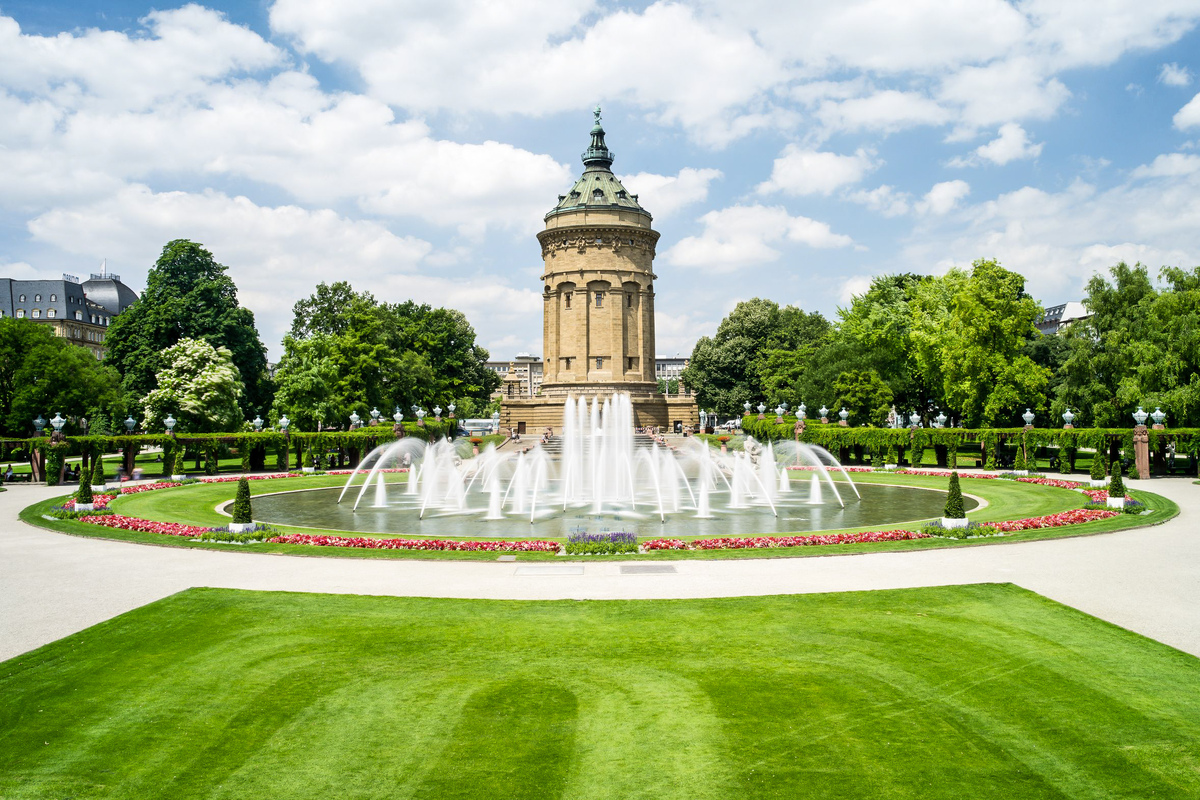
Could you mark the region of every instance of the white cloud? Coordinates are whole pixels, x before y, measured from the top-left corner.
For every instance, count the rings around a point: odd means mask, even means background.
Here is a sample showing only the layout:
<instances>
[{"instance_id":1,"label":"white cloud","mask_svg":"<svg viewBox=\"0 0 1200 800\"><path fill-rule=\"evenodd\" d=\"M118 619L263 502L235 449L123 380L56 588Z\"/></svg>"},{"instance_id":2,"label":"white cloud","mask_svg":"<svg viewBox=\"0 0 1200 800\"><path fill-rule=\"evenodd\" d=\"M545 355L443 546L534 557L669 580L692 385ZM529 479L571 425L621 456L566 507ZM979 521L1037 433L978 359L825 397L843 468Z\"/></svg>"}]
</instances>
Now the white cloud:
<instances>
[{"instance_id":1,"label":"white cloud","mask_svg":"<svg viewBox=\"0 0 1200 800\"><path fill-rule=\"evenodd\" d=\"M1001 124L1018 119L1045 119L1054 115L1071 94L1066 86L1056 79L1048 76L1044 65L1038 60L1026 57L1016 57L981 67L968 66L949 76L942 83L938 99L960 107L959 125L968 130L991 125Z\"/></svg>"},{"instance_id":2,"label":"white cloud","mask_svg":"<svg viewBox=\"0 0 1200 800\"><path fill-rule=\"evenodd\" d=\"M1131 172L1131 177L1136 178L1175 177L1189 175L1200 172L1200 155L1176 153L1158 155L1151 164L1140 166Z\"/></svg>"},{"instance_id":3,"label":"white cloud","mask_svg":"<svg viewBox=\"0 0 1200 800\"><path fill-rule=\"evenodd\" d=\"M11 263L0 263L0 276L18 280L35 280L46 276L41 273L26 262L13 262Z\"/></svg>"},{"instance_id":4,"label":"white cloud","mask_svg":"<svg viewBox=\"0 0 1200 800\"><path fill-rule=\"evenodd\" d=\"M418 111L452 110L540 115L583 107L597 99L627 103L646 109L659 123L683 125L698 141L718 146L775 120L773 113L758 113L744 106L787 77L781 62L769 56L746 30L699 14L682 4L658 1L640 12L618 10L591 20L592 2L585 0L548 5L531 0L496 5L486 0L458 0L435 4L375 0L336 10L317 0L279 0L271 10L272 28L295 38L298 46L327 60L349 63L364 77L370 94L392 104Z\"/></svg>"},{"instance_id":5,"label":"white cloud","mask_svg":"<svg viewBox=\"0 0 1200 800\"><path fill-rule=\"evenodd\" d=\"M949 166L960 167L977 164L982 160L999 165L1003 165L1015 160L1036 158L1042 153L1043 143L1034 144L1030 141L1027 133L1018 123L1006 123L1000 127L997 138L975 149L971 157L951 159Z\"/></svg>"},{"instance_id":6,"label":"white cloud","mask_svg":"<svg viewBox=\"0 0 1200 800\"><path fill-rule=\"evenodd\" d=\"M1192 78L1191 72L1186 67L1182 67L1175 63L1164 63L1161 68L1158 78L1159 82L1169 86L1178 87L1184 87L1190 85Z\"/></svg>"},{"instance_id":7,"label":"white cloud","mask_svg":"<svg viewBox=\"0 0 1200 800\"><path fill-rule=\"evenodd\" d=\"M755 190L760 194L782 192L791 196L817 194L828 195L840 187L859 182L865 174L877 168L878 164L870 153L860 148L854 155L845 156L834 153L802 149L794 145L787 145L780 157L775 159L770 179L760 184Z\"/></svg>"},{"instance_id":8,"label":"white cloud","mask_svg":"<svg viewBox=\"0 0 1200 800\"><path fill-rule=\"evenodd\" d=\"M700 236L686 237L667 251L665 257L668 262L678 266L696 267L710 272L725 273L777 260L782 252L774 247L786 242L803 244L816 248L835 248L853 245L851 237L833 233L828 224L801 216L791 216L782 206L737 205L707 213L699 219L705 227Z\"/></svg>"},{"instance_id":9,"label":"white cloud","mask_svg":"<svg viewBox=\"0 0 1200 800\"><path fill-rule=\"evenodd\" d=\"M935 184L919 203L914 205L919 213L940 216L947 214L957 206L960 200L967 196L970 192L970 185L966 182L959 179Z\"/></svg>"},{"instance_id":10,"label":"white cloud","mask_svg":"<svg viewBox=\"0 0 1200 800\"><path fill-rule=\"evenodd\" d=\"M865 206L869 209L879 213L886 217L894 217L903 215L911 211L912 199L909 193L901 191L890 185L882 185L872 190L861 190L847 195L847 199Z\"/></svg>"},{"instance_id":11,"label":"white cloud","mask_svg":"<svg viewBox=\"0 0 1200 800\"><path fill-rule=\"evenodd\" d=\"M659 220L672 216L682 208L707 199L710 183L723 177L722 171L715 169L682 168L675 176L642 173L621 177L622 184L632 193L639 195L639 204Z\"/></svg>"},{"instance_id":12,"label":"white cloud","mask_svg":"<svg viewBox=\"0 0 1200 800\"><path fill-rule=\"evenodd\" d=\"M852 302L855 297L862 296L869 290L872 280L871 276L856 276L845 279L842 283L839 295L839 301L843 306L847 306Z\"/></svg>"},{"instance_id":13,"label":"white cloud","mask_svg":"<svg viewBox=\"0 0 1200 800\"><path fill-rule=\"evenodd\" d=\"M1173 123L1175 127L1181 130L1185 130L1196 127L1200 127L1200 92L1173 116Z\"/></svg>"},{"instance_id":14,"label":"white cloud","mask_svg":"<svg viewBox=\"0 0 1200 800\"><path fill-rule=\"evenodd\" d=\"M865 96L823 101L816 112L816 116L826 128L832 131L876 131L888 133L923 125L940 126L952 120L955 114L934 100L916 92L903 92L891 89L878 91Z\"/></svg>"}]
</instances>

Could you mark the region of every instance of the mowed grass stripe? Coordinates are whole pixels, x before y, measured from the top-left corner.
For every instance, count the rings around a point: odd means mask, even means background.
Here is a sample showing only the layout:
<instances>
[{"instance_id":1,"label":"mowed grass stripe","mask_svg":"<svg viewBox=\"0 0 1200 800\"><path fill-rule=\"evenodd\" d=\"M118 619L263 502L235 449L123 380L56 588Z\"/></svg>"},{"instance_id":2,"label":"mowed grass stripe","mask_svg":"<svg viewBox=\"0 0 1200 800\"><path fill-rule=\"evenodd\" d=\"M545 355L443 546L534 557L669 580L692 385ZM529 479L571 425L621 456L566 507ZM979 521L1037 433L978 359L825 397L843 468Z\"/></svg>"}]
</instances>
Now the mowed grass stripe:
<instances>
[{"instance_id":1,"label":"mowed grass stripe","mask_svg":"<svg viewBox=\"0 0 1200 800\"><path fill-rule=\"evenodd\" d=\"M897 591L689 601L516 602L357 597L196 589L165 599L0 665L0 796L128 798L343 797L949 798L1200 797L1200 660L1006 584Z\"/></svg>"}]
</instances>

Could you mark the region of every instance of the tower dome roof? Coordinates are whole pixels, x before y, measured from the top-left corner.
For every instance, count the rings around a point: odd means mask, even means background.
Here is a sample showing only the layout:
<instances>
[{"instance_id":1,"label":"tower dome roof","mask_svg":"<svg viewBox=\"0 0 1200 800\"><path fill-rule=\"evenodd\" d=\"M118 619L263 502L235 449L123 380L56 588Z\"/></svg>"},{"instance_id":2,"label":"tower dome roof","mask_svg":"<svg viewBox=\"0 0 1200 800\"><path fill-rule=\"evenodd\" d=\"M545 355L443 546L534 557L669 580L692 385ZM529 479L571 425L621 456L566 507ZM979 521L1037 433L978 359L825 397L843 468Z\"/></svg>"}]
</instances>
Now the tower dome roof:
<instances>
[{"instance_id":1,"label":"tower dome roof","mask_svg":"<svg viewBox=\"0 0 1200 800\"><path fill-rule=\"evenodd\" d=\"M589 147L580 155L586 169L568 193L559 196L557 205L546 215L546 219L563 212L594 209L605 209L637 211L649 217L650 213L640 206L637 195L628 192L611 170L615 154L606 146L605 133L600 121L601 110L598 104L593 112L595 121L590 133L591 138Z\"/></svg>"}]
</instances>

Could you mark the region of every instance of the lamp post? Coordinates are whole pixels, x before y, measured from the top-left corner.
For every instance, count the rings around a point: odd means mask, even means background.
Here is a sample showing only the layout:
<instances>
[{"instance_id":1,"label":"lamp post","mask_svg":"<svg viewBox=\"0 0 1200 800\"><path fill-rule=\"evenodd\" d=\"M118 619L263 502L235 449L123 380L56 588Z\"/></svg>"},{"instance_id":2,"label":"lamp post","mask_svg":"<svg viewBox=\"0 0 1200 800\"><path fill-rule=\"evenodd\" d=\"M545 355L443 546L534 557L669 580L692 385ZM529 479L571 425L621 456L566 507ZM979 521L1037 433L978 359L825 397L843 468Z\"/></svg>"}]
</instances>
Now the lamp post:
<instances>
[{"instance_id":1,"label":"lamp post","mask_svg":"<svg viewBox=\"0 0 1200 800\"><path fill-rule=\"evenodd\" d=\"M820 415L820 419L823 424L828 424L828 410L826 406L822 405L818 412Z\"/></svg>"},{"instance_id":2,"label":"lamp post","mask_svg":"<svg viewBox=\"0 0 1200 800\"><path fill-rule=\"evenodd\" d=\"M1064 421L1064 429L1073 429L1073 420L1076 416L1068 407L1063 414L1062 417Z\"/></svg>"},{"instance_id":3,"label":"lamp post","mask_svg":"<svg viewBox=\"0 0 1200 800\"><path fill-rule=\"evenodd\" d=\"M1153 429L1160 430L1164 429L1164 423L1166 415L1158 406L1156 409L1150 416L1153 421Z\"/></svg>"},{"instance_id":4,"label":"lamp post","mask_svg":"<svg viewBox=\"0 0 1200 800\"><path fill-rule=\"evenodd\" d=\"M1025 423L1025 429L1027 430L1032 429L1035 416L1031 410L1027 408L1025 413L1021 415L1021 416Z\"/></svg>"},{"instance_id":5,"label":"lamp post","mask_svg":"<svg viewBox=\"0 0 1200 800\"><path fill-rule=\"evenodd\" d=\"M840 420L839 424L842 426L848 426L848 421L849 413L844 406L839 412L838 417L839 415Z\"/></svg>"},{"instance_id":6,"label":"lamp post","mask_svg":"<svg viewBox=\"0 0 1200 800\"><path fill-rule=\"evenodd\" d=\"M492 433L498 433L499 429L500 414L499 411L494 411L491 417L492 425Z\"/></svg>"}]
</instances>

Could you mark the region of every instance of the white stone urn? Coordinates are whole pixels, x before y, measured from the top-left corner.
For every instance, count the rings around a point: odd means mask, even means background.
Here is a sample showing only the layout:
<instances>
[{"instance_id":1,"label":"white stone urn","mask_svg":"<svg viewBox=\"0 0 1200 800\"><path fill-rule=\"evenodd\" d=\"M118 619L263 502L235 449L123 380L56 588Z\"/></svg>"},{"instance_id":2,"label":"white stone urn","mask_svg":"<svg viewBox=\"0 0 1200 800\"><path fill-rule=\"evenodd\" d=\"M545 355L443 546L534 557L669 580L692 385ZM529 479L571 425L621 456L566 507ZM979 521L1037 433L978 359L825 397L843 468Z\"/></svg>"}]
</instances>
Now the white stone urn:
<instances>
[{"instance_id":1,"label":"white stone urn","mask_svg":"<svg viewBox=\"0 0 1200 800\"><path fill-rule=\"evenodd\" d=\"M962 529L968 526L969 521L966 517L960 518L949 518L943 517L941 520L942 526L947 529Z\"/></svg>"}]
</instances>

